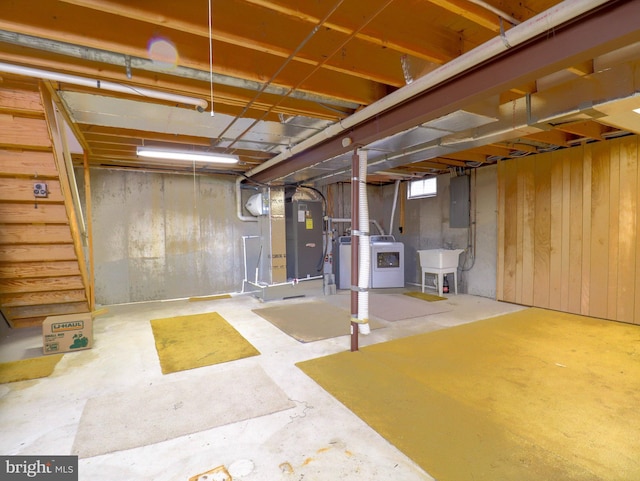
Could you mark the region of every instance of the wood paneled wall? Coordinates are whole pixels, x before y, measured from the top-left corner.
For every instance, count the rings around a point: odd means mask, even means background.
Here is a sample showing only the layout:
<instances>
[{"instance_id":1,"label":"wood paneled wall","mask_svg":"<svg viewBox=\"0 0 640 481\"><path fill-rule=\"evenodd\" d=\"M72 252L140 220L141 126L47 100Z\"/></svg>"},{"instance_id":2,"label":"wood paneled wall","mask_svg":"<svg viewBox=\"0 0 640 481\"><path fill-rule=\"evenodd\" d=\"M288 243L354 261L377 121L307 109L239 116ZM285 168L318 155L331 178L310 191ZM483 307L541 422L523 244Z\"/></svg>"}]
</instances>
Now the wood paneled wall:
<instances>
[{"instance_id":1,"label":"wood paneled wall","mask_svg":"<svg viewBox=\"0 0 640 481\"><path fill-rule=\"evenodd\" d=\"M636 135L587 145L503 162L498 165L498 243L497 296L499 300L631 323L640 324L640 194L639 141Z\"/></svg>"}]
</instances>

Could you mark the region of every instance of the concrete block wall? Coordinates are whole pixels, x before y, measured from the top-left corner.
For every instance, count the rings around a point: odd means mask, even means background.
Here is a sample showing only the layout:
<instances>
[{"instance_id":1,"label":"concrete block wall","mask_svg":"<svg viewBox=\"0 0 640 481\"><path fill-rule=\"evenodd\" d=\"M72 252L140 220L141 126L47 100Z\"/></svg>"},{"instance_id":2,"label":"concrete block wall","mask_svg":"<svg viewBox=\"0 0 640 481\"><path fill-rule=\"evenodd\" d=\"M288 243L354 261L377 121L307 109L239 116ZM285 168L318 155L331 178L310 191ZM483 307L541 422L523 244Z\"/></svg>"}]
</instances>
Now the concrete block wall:
<instances>
[{"instance_id":1,"label":"concrete block wall","mask_svg":"<svg viewBox=\"0 0 640 481\"><path fill-rule=\"evenodd\" d=\"M260 235L258 222L241 222L235 214L235 178L168 174L102 169L91 169L91 181L96 303L100 305L189 297L241 291L244 274L242 235ZM463 248L474 247L475 261L461 254L464 270L459 277L459 291L494 298L495 294L497 233L496 228L496 192L497 172L494 165L476 169L471 179L472 217L475 236L470 235L470 228L449 228L449 175L438 176L438 195L433 198L406 200L404 229L400 233L398 200L392 234L405 245L405 276L408 283L420 284L420 273L417 250L442 247ZM395 185L368 187L370 218L378 221L385 231L389 233ZM347 183L343 189L335 189L332 200L344 217L350 217L350 187ZM83 173L77 172L81 198L84 199Z\"/></svg>"},{"instance_id":2,"label":"concrete block wall","mask_svg":"<svg viewBox=\"0 0 640 481\"><path fill-rule=\"evenodd\" d=\"M172 299L240 291L244 275L242 235L258 235L257 223L240 221L235 214L235 178L182 175L100 169L91 169L93 238L96 303L102 305L166 299ZM81 184L81 197L85 198L81 172L77 177Z\"/></svg>"},{"instance_id":3,"label":"concrete block wall","mask_svg":"<svg viewBox=\"0 0 640 481\"><path fill-rule=\"evenodd\" d=\"M484 297L495 298L496 274L497 224L497 171L495 166L487 166L471 172L471 228L449 228L450 192L450 175L438 175L438 196L429 198L406 200L404 229L400 231L397 206L392 235L405 246L405 276L408 283L421 284L421 274L417 251L424 249L447 248L468 250L460 256L460 266L463 270L458 272L459 291ZM379 216L385 219L390 219L395 188L392 184L382 187L384 200L381 204L382 208ZM387 227L391 223L386 221Z\"/></svg>"}]
</instances>

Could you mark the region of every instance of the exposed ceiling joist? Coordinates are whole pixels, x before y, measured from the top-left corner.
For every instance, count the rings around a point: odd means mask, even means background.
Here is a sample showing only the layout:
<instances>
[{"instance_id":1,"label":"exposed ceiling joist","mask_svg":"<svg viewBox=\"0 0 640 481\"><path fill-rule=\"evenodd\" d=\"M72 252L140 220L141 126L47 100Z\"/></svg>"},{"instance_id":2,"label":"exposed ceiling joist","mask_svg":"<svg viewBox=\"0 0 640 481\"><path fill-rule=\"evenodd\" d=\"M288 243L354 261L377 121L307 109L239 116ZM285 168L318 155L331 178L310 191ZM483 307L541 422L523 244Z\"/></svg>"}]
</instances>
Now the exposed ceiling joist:
<instances>
[{"instance_id":1,"label":"exposed ceiling joist","mask_svg":"<svg viewBox=\"0 0 640 481\"><path fill-rule=\"evenodd\" d=\"M592 0L565 3L558 0L524 0L514 3L491 0L434 0L415 2L396 0L360 0L317 2L286 0L229 0L214 3L210 33L207 3L114 0L20 0L0 4L0 62L95 79L96 88L59 81L50 83L92 166L183 172L185 166L157 164L136 157L136 145L149 145L238 154L241 160L236 170L197 167L198 173L240 172L281 183L348 181L352 148L362 146L370 150L368 173L378 183L447 171L448 167L477 168L501 159L639 132L637 91L640 36L633 21L640 17L639 2ZM215 113L198 113L174 102L105 91L96 84L115 81L132 89L149 89L207 100ZM475 50L500 44L505 50L447 76ZM536 41L512 42L529 22L545 26ZM570 14L551 28L549 20L559 13L579 8L590 15ZM18 80L10 74L0 73L0 91ZM158 55L158 45L173 50L174 57ZM440 78L419 94L416 87ZM342 143L346 136L352 143L345 148Z\"/></svg>"},{"instance_id":2,"label":"exposed ceiling joist","mask_svg":"<svg viewBox=\"0 0 640 481\"><path fill-rule=\"evenodd\" d=\"M255 179L262 182L271 181L284 175L288 172L302 169L346 152L341 140L347 135L355 144L366 145L377 138L390 136L419 124L435 119L451 111L500 92L512 85L519 85L532 79L586 60L600 53L635 42L640 41L640 31L634 16L639 13L638 4L619 2L612 8L590 12L578 21L554 30L554 37L542 36L517 47L508 49L500 56L488 61L465 75L438 85L413 97L410 102L402 103L358 124L341 135L337 135L305 150L304 154L292 156L282 162L255 174Z\"/></svg>"}]
</instances>

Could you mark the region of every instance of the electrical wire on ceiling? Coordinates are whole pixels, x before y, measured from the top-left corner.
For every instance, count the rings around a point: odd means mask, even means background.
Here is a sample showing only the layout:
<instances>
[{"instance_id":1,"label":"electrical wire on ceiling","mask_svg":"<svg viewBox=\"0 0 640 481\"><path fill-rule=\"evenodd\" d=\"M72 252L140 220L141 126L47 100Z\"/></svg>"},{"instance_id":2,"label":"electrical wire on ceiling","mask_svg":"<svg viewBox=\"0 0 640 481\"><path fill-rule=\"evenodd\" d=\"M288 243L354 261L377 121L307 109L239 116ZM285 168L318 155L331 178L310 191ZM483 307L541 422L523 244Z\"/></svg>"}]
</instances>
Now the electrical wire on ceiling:
<instances>
[{"instance_id":1,"label":"electrical wire on ceiling","mask_svg":"<svg viewBox=\"0 0 640 481\"><path fill-rule=\"evenodd\" d=\"M393 0L388 0L356 29L349 34L332 52L324 57L322 61L317 63L313 69L293 86L259 118L257 119L233 140L225 150L226 152L241 139L259 122L265 119L267 115L277 107L308 79L339 52L343 51L346 44L350 41L375 18L393 2ZM294 56L302 47L306 43L340 6L344 0L340 0L336 4L314 28L307 38L297 47L273 76L269 80L265 85L269 85L292 59ZM253 104L261 94L261 89L245 108L239 117L245 113L249 106ZM236 117L223 132L220 137L234 124L238 117Z\"/></svg>"},{"instance_id":2,"label":"electrical wire on ceiling","mask_svg":"<svg viewBox=\"0 0 640 481\"><path fill-rule=\"evenodd\" d=\"M299 52L319 30L320 28L345 0L339 0L334 6L314 27L311 31L291 53L277 70L262 86L251 100L247 103L243 109L225 128L217 137L222 139L228 130L240 119L244 116L249 109L258 99L269 85L271 85L277 77ZM263 119L264 115L260 120L255 121L250 127L241 134L224 150L228 152L230 147L236 143L245 133L259 121ZM286 97L291 93L291 89L283 95ZM271 112L275 105L265 113L265 115Z\"/></svg>"},{"instance_id":3,"label":"electrical wire on ceiling","mask_svg":"<svg viewBox=\"0 0 640 481\"><path fill-rule=\"evenodd\" d=\"M213 73L213 51L212 28L212 0L208 0L208 22L209 56L210 97L211 115L212 117L215 116L214 110Z\"/></svg>"}]
</instances>

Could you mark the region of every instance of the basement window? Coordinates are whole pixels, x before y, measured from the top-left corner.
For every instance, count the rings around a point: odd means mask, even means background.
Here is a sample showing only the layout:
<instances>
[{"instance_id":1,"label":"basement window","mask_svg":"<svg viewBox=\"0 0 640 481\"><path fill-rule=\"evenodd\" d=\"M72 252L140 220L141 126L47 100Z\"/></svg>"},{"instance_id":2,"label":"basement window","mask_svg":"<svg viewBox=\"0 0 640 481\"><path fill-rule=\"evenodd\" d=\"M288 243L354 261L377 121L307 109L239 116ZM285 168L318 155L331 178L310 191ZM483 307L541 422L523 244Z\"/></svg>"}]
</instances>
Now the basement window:
<instances>
[{"instance_id":1,"label":"basement window","mask_svg":"<svg viewBox=\"0 0 640 481\"><path fill-rule=\"evenodd\" d=\"M411 181L409 182L407 192L407 198L410 199L433 197L437 195L437 181L436 177L432 177L419 180Z\"/></svg>"}]
</instances>

